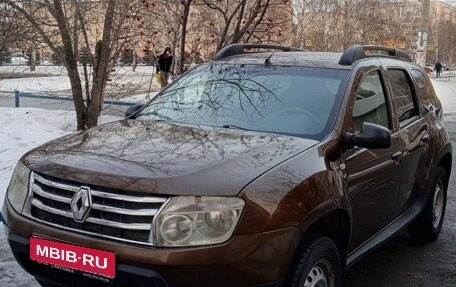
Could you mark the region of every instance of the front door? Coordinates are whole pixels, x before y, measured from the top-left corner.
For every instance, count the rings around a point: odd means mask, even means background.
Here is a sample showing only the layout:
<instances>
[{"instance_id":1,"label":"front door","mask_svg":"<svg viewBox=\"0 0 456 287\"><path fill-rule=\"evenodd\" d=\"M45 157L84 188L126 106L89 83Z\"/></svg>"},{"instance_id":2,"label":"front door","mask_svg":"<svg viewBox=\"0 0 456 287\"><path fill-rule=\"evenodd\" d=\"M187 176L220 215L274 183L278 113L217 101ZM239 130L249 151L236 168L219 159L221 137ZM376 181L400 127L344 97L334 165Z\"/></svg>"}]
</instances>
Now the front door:
<instances>
[{"instance_id":1,"label":"front door","mask_svg":"<svg viewBox=\"0 0 456 287\"><path fill-rule=\"evenodd\" d=\"M370 65L366 70L359 72L362 76L358 86L354 87L355 97L348 111L348 115L351 119L346 122L345 131L355 133L361 131L362 122L374 123L390 129L392 136L391 147L386 149L369 149L357 147L347 151L343 155L348 176L347 180L352 209L352 237L350 251L352 251L364 243L384 228L393 220L396 209L397 196L401 178L401 168L400 164L401 152L401 142L398 134L391 123L391 104L387 99L385 86L380 69L372 69Z\"/></svg>"}]
</instances>

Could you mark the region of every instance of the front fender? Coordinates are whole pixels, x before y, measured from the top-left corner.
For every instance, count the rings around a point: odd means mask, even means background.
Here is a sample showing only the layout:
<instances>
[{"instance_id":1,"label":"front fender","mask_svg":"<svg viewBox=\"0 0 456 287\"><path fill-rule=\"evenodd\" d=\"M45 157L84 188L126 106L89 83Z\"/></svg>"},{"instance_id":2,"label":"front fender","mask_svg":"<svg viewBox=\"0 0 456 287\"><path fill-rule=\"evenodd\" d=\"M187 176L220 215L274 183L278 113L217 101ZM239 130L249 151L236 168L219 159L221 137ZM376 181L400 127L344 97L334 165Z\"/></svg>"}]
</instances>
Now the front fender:
<instances>
[{"instance_id":1,"label":"front fender","mask_svg":"<svg viewBox=\"0 0 456 287\"><path fill-rule=\"evenodd\" d=\"M347 187L342 172L327 167L324 159L319 152L318 147L314 147L262 175L243 189L240 195L246 202L246 208L236 232L238 234L244 234L276 230L293 226L298 227L304 233L308 227L320 217L334 210L343 210L349 217L351 222L351 210L346 191Z\"/></svg>"}]
</instances>

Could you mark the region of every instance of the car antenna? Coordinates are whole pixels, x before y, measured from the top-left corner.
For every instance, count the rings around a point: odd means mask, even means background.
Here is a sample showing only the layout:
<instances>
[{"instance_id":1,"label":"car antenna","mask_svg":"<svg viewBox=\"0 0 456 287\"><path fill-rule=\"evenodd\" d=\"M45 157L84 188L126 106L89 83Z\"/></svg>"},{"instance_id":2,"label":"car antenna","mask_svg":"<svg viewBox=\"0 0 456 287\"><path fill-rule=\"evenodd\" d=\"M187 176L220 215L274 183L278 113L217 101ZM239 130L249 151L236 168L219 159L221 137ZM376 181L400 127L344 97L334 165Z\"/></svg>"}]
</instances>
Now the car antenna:
<instances>
[{"instance_id":1,"label":"car antenna","mask_svg":"<svg viewBox=\"0 0 456 287\"><path fill-rule=\"evenodd\" d=\"M304 19L303 17L291 30L288 34L280 43L281 44L291 35L298 26ZM276 48L265 60L265 66L270 66L271 64L270 58L274 55L277 50Z\"/></svg>"},{"instance_id":2,"label":"car antenna","mask_svg":"<svg viewBox=\"0 0 456 287\"><path fill-rule=\"evenodd\" d=\"M265 64L264 62L265 66L269 67L270 65L271 67L271 62L270 60L273 55L274 55L277 50L277 49L273 51L268 57L268 58L265 59Z\"/></svg>"}]
</instances>

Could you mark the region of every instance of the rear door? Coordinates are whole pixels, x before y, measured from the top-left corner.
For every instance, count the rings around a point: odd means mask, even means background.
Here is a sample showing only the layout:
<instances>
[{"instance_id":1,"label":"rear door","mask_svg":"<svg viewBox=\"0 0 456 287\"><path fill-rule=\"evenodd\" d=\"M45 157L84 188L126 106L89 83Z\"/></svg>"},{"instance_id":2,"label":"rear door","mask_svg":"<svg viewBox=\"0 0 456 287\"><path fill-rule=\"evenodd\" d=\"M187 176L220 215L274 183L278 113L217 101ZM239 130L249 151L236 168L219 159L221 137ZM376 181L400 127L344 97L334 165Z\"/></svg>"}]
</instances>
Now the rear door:
<instances>
[{"instance_id":1,"label":"rear door","mask_svg":"<svg viewBox=\"0 0 456 287\"><path fill-rule=\"evenodd\" d=\"M429 140L428 125L421 115L420 107L418 99L418 87L409 71L406 67L395 65L392 63L387 66L386 73L391 96L399 125L399 135L401 142L401 149L402 153L401 160L401 165L403 169L401 184L398 192L397 209L397 215L401 214L409 208L416 198L419 187L415 185L420 182L421 177L425 175L424 156L427 150Z\"/></svg>"}]
</instances>

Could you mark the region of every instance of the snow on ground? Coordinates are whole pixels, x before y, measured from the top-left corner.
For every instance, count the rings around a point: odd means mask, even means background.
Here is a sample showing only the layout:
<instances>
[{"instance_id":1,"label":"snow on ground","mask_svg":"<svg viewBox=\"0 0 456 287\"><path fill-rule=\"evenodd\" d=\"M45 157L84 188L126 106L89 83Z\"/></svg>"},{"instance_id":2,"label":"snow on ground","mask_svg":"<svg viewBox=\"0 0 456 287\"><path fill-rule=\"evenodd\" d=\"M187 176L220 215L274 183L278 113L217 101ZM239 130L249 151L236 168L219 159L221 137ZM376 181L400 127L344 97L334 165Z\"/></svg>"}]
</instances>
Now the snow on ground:
<instances>
[{"instance_id":1,"label":"snow on ground","mask_svg":"<svg viewBox=\"0 0 456 287\"><path fill-rule=\"evenodd\" d=\"M31 72L29 66L23 65L4 65L0 67L0 76L5 75L17 75L22 77L26 76L43 75L51 76L55 76L68 75L64 66L54 65L37 65L35 71ZM116 66L112 74L127 76L134 76L140 74L151 74L154 70L154 66L145 66L141 65L136 67L136 69L134 72L131 66ZM79 66L79 70L82 75L83 70L83 66ZM89 74L93 73L89 66L88 68Z\"/></svg>"},{"instance_id":2,"label":"snow on ground","mask_svg":"<svg viewBox=\"0 0 456 287\"><path fill-rule=\"evenodd\" d=\"M12 173L17 162L22 155L28 151L50 140L67 134L76 130L76 116L74 111L68 111L48 110L32 108L12 108L0 107L0 135L0 159L0 206L3 206L3 199ZM119 119L116 117L102 116L99 122L103 123Z\"/></svg>"},{"instance_id":3,"label":"snow on ground","mask_svg":"<svg viewBox=\"0 0 456 287\"><path fill-rule=\"evenodd\" d=\"M13 75L23 77L31 77L39 75L46 76L55 76L66 75L66 70L63 66L51 65L37 65L35 71L30 71L30 67L25 65L4 65L0 67L0 76L11 76Z\"/></svg>"},{"instance_id":4,"label":"snow on ground","mask_svg":"<svg viewBox=\"0 0 456 287\"><path fill-rule=\"evenodd\" d=\"M456 73L452 73L450 78L448 78L448 74L444 73L444 75L440 78L433 78L432 80L435 91L442 103L443 107L444 116L444 120L449 121L456 121Z\"/></svg>"},{"instance_id":5,"label":"snow on ground","mask_svg":"<svg viewBox=\"0 0 456 287\"><path fill-rule=\"evenodd\" d=\"M9 79L5 81L0 82L0 89L3 91L8 91L12 92L17 90L22 92L37 93L43 91L50 91L55 92L66 91L70 89L70 82L68 76L64 75L65 76L57 76L25 78L19 78Z\"/></svg>"},{"instance_id":6,"label":"snow on ground","mask_svg":"<svg viewBox=\"0 0 456 287\"><path fill-rule=\"evenodd\" d=\"M10 95L16 90L22 92L42 94L70 94L71 88L67 73L64 67L60 66L36 66L36 71L30 72L28 66L0 66L0 92L4 94ZM135 71L129 66L116 66L114 70L110 73L109 81L106 86L108 96L117 99L124 98L134 93L145 93L149 90L157 92L160 88L154 77L154 67L150 66L138 66ZM81 66L80 71L81 79L84 79ZM89 66L89 76L92 73Z\"/></svg>"}]
</instances>

